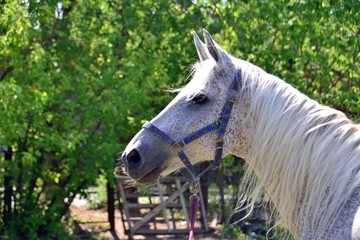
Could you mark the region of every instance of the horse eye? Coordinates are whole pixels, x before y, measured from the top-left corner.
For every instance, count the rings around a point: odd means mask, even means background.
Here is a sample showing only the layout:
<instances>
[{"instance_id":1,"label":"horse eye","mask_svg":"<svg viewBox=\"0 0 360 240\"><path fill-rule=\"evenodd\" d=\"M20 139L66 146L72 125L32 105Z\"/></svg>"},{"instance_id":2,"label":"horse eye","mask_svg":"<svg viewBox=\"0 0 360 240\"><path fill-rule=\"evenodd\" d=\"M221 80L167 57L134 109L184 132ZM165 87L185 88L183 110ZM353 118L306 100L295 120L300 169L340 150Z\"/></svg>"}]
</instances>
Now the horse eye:
<instances>
[{"instance_id":1,"label":"horse eye","mask_svg":"<svg viewBox=\"0 0 360 240\"><path fill-rule=\"evenodd\" d=\"M202 93L196 95L189 101L192 103L201 104L205 103L208 99L206 95Z\"/></svg>"}]
</instances>

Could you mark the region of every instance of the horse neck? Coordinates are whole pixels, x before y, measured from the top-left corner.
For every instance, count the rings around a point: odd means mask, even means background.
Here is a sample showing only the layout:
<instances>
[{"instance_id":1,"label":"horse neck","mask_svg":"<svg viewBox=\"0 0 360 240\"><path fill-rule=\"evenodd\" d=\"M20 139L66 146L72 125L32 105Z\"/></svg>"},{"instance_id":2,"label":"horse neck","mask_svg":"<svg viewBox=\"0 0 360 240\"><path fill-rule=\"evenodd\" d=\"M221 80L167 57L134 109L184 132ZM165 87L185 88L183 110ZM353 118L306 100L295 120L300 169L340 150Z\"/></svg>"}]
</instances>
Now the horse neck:
<instances>
[{"instance_id":1,"label":"horse neck","mask_svg":"<svg viewBox=\"0 0 360 240\"><path fill-rule=\"evenodd\" d=\"M350 195L354 188L360 184L359 176L355 181L353 172L359 167L360 150L359 146L360 132L358 127L350 122L342 113L330 108L322 106L299 92L281 80L267 74L260 74L261 78L248 86L248 92L250 100L250 115L249 119L252 125L252 129L248 163L250 167L245 181L254 179L253 175L255 172L257 182L252 190L253 202L261 193L258 189L263 187L274 204L280 218L285 224L292 234L301 238L301 234L306 232L321 233L339 208Z\"/></svg>"}]
</instances>

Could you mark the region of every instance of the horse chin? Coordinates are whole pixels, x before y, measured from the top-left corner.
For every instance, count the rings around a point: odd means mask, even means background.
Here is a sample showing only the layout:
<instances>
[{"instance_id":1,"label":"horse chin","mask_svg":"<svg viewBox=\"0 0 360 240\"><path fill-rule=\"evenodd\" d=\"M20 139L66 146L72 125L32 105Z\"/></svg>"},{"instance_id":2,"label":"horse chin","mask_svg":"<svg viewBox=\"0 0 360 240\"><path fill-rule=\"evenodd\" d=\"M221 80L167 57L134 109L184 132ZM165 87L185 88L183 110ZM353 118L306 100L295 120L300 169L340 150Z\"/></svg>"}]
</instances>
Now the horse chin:
<instances>
[{"instance_id":1,"label":"horse chin","mask_svg":"<svg viewBox=\"0 0 360 240\"><path fill-rule=\"evenodd\" d=\"M181 162L177 162L173 164L172 164L166 168L164 170L162 173L163 176L166 176L178 171L184 168L184 166Z\"/></svg>"},{"instance_id":2,"label":"horse chin","mask_svg":"<svg viewBox=\"0 0 360 240\"><path fill-rule=\"evenodd\" d=\"M162 172L160 167L156 167L150 171L145 175L139 179L136 179L136 183L137 182L141 184L147 185L151 185L155 183L156 183L157 180Z\"/></svg>"}]
</instances>

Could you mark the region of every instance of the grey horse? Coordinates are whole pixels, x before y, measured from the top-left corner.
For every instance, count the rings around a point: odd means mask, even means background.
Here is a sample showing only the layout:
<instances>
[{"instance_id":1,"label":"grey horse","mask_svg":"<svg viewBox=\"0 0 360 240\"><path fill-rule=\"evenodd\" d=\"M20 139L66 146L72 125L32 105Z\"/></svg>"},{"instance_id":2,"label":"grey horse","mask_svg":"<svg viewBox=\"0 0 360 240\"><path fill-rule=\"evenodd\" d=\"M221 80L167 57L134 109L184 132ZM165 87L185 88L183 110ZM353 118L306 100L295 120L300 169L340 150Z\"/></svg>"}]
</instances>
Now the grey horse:
<instances>
[{"instance_id":1,"label":"grey horse","mask_svg":"<svg viewBox=\"0 0 360 240\"><path fill-rule=\"evenodd\" d=\"M127 146L121 157L124 164L124 172L140 183L152 183L160 176L169 174L184 167L184 162L189 170L193 164L212 159L217 152L220 130L212 129L203 134L204 126L218 125L219 119L227 118L226 126L223 130L221 141L221 157L231 154L243 158L248 166L244 179L247 187L243 195L249 203L247 207L251 208L264 194L272 202L280 224L287 229L294 239L360 239L360 127L349 120L342 112L322 105L306 96L282 80L245 61L235 58L224 51L213 39L208 32L204 29L205 44L194 33L194 41L200 60L195 66L191 81L185 86L178 90L178 94L165 109L140 130ZM231 114L225 114L223 109L228 103L231 99ZM192 141L184 141L188 136L192 136ZM187 155L179 160L180 153ZM237 88L231 87L235 80ZM178 151L172 150L175 144Z\"/></svg>"}]
</instances>

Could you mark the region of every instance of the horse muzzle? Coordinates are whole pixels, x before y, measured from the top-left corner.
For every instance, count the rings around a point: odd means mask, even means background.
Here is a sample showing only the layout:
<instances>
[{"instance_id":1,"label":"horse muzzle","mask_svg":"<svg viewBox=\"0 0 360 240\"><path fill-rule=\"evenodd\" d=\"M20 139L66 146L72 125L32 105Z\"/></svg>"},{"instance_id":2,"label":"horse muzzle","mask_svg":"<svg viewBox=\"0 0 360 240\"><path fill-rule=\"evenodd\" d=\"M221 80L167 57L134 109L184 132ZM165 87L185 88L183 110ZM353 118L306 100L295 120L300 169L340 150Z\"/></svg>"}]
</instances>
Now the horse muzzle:
<instances>
[{"instance_id":1,"label":"horse muzzle","mask_svg":"<svg viewBox=\"0 0 360 240\"><path fill-rule=\"evenodd\" d=\"M142 130L137 134L135 135L126 148L121 157L121 160L123 164L123 171L137 182L146 184L155 182L167 165L167 161L171 156L171 152L165 144L155 136L148 132L143 130Z\"/></svg>"}]
</instances>

